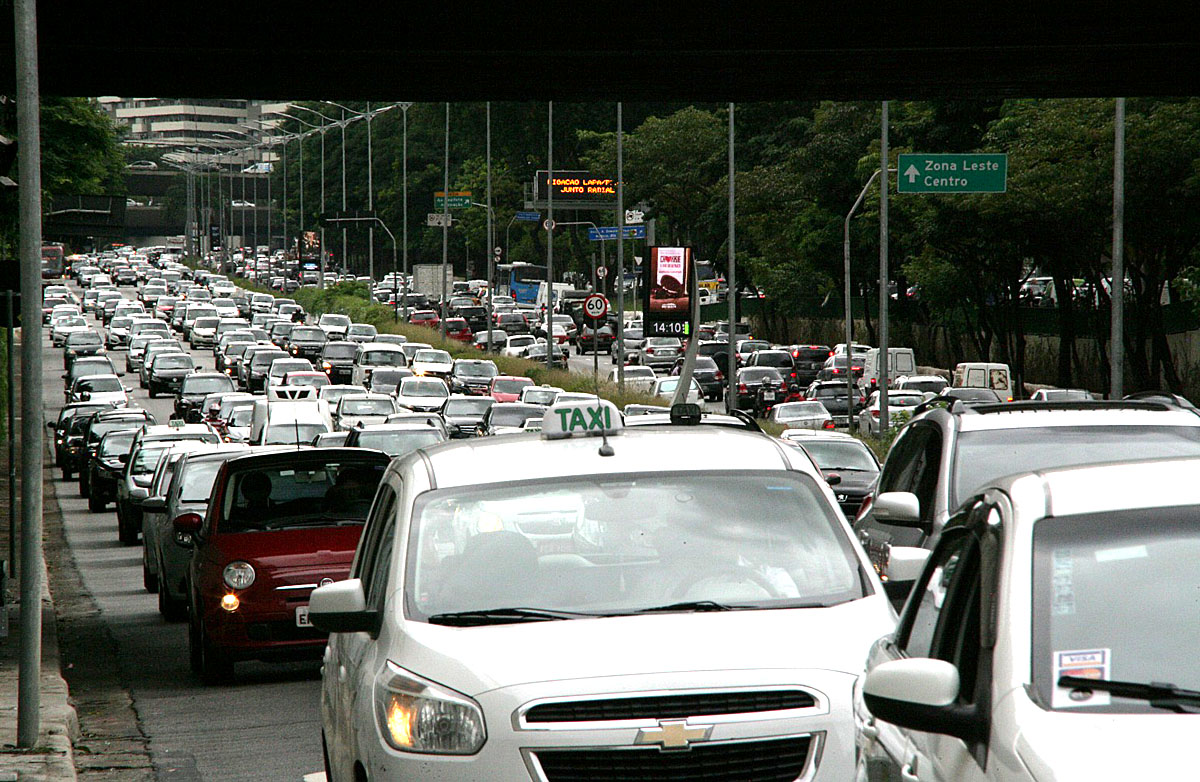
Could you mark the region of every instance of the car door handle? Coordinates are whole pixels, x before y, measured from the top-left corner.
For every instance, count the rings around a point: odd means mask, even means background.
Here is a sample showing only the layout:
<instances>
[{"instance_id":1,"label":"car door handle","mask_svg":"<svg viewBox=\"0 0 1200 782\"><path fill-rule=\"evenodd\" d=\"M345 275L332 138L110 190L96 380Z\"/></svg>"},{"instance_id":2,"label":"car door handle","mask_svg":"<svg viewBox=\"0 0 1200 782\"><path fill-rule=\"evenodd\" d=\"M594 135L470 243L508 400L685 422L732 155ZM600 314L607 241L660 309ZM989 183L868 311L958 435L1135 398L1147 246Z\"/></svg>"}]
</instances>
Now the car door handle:
<instances>
[{"instance_id":1,"label":"car door handle","mask_svg":"<svg viewBox=\"0 0 1200 782\"><path fill-rule=\"evenodd\" d=\"M900 775L903 782L921 782L921 780L917 773L915 757L906 765L901 769Z\"/></svg>"},{"instance_id":2,"label":"car door handle","mask_svg":"<svg viewBox=\"0 0 1200 782\"><path fill-rule=\"evenodd\" d=\"M872 717L865 722L861 729L861 733L867 740L872 741L876 740L879 735L879 731L875 723L875 719Z\"/></svg>"}]
</instances>

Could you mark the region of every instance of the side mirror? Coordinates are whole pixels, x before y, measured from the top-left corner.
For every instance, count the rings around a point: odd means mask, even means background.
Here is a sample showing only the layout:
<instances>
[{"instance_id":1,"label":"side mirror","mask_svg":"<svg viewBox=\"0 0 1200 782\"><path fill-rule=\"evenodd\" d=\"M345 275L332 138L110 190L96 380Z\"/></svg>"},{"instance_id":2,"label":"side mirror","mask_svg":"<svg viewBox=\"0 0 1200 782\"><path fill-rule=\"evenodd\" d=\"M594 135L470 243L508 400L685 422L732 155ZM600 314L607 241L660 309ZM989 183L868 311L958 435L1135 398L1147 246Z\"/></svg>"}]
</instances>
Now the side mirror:
<instances>
[{"instance_id":1,"label":"side mirror","mask_svg":"<svg viewBox=\"0 0 1200 782\"><path fill-rule=\"evenodd\" d=\"M877 496L872 505L871 511L874 517L878 521L899 526L916 527L926 526L920 521L920 501L912 492L885 492Z\"/></svg>"},{"instance_id":2,"label":"side mirror","mask_svg":"<svg viewBox=\"0 0 1200 782\"><path fill-rule=\"evenodd\" d=\"M185 513L173 519L172 526L177 544L185 546L189 546L193 545L195 537L202 525L203 519L199 514L193 513Z\"/></svg>"},{"instance_id":3,"label":"side mirror","mask_svg":"<svg viewBox=\"0 0 1200 782\"><path fill-rule=\"evenodd\" d=\"M865 704L874 717L899 726L920 731L954 736L969 742L979 740L986 729L985 723L977 707L956 705L960 689L959 672L955 666L945 661L927 658L909 658L882 663L866 673L863 690Z\"/></svg>"},{"instance_id":4,"label":"side mirror","mask_svg":"<svg viewBox=\"0 0 1200 782\"><path fill-rule=\"evenodd\" d=\"M826 483L831 487L840 484L842 480L840 475L836 473L830 473L825 476Z\"/></svg>"},{"instance_id":5,"label":"side mirror","mask_svg":"<svg viewBox=\"0 0 1200 782\"><path fill-rule=\"evenodd\" d=\"M46 427L52 431L56 430L56 421L46 421Z\"/></svg>"},{"instance_id":6,"label":"side mirror","mask_svg":"<svg viewBox=\"0 0 1200 782\"><path fill-rule=\"evenodd\" d=\"M122 464L128 464L130 457L130 453L122 453L118 455L118 461Z\"/></svg>"},{"instance_id":7,"label":"side mirror","mask_svg":"<svg viewBox=\"0 0 1200 782\"><path fill-rule=\"evenodd\" d=\"M90 400L91 396L91 392L84 391L80 393L80 400L85 402Z\"/></svg>"},{"instance_id":8,"label":"side mirror","mask_svg":"<svg viewBox=\"0 0 1200 782\"><path fill-rule=\"evenodd\" d=\"M887 562L881 575L890 583L910 583L916 581L920 576L931 552L927 549L915 547L893 546L888 548Z\"/></svg>"},{"instance_id":9,"label":"side mirror","mask_svg":"<svg viewBox=\"0 0 1200 782\"><path fill-rule=\"evenodd\" d=\"M327 632L363 632L374 633L378 630L380 619L379 612L366 609L364 588L360 579L349 579L318 588L312 592L309 602L309 620L317 629Z\"/></svg>"},{"instance_id":10,"label":"side mirror","mask_svg":"<svg viewBox=\"0 0 1200 782\"><path fill-rule=\"evenodd\" d=\"M156 512L166 510L166 496L155 496L153 497L148 497L142 501L141 506L144 511Z\"/></svg>"},{"instance_id":11,"label":"side mirror","mask_svg":"<svg viewBox=\"0 0 1200 782\"><path fill-rule=\"evenodd\" d=\"M140 487L131 488L129 495L130 501L136 505L141 505L148 497L148 489Z\"/></svg>"}]
</instances>

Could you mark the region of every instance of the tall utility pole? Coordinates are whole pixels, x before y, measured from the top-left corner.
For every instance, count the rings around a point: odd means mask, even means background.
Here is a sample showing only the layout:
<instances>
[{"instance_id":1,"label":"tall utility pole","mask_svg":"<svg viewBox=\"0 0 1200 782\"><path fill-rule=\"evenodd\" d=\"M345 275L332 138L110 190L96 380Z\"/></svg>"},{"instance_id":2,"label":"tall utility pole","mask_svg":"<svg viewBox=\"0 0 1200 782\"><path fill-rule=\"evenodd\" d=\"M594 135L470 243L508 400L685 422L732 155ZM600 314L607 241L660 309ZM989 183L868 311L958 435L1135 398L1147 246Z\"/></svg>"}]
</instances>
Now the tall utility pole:
<instances>
[{"instance_id":1,"label":"tall utility pole","mask_svg":"<svg viewBox=\"0 0 1200 782\"><path fill-rule=\"evenodd\" d=\"M729 106L728 133L728 283L727 293L729 313L729 348L727 366L727 408L731 413L736 407L735 387L737 367L736 349L737 323L736 253L735 210L735 105L730 101Z\"/></svg>"},{"instance_id":2,"label":"tall utility pole","mask_svg":"<svg viewBox=\"0 0 1200 782\"><path fill-rule=\"evenodd\" d=\"M881 111L880 212L880 256L879 260L880 288L879 315L880 319L878 372L879 418L881 436L890 429L887 388L888 389L890 356L888 334L890 296L888 246L888 163L889 151L888 147L889 133L888 129L889 101L883 101ZM852 347L847 344L848 372L852 378ZM848 416L847 423L849 430L854 401L848 398L847 405Z\"/></svg>"},{"instance_id":3,"label":"tall utility pole","mask_svg":"<svg viewBox=\"0 0 1200 782\"><path fill-rule=\"evenodd\" d=\"M617 250L617 270L614 291L617 296L617 320L616 339L618 384L619 390L623 393L625 388L624 365L624 303L625 299L624 282L624 227L625 223L623 181L623 127L622 102L617 102L617 215L618 227Z\"/></svg>"},{"instance_id":4,"label":"tall utility pole","mask_svg":"<svg viewBox=\"0 0 1200 782\"><path fill-rule=\"evenodd\" d=\"M22 408L22 472L20 578L20 644L18 670L17 745L27 749L37 745L40 728L40 695L42 618L41 601L43 557L42 534L43 403L42 384L41 301L35 292L42 290L40 250L42 239L41 168L36 0L16 0L14 8L18 134L19 196L19 243L21 288L26 292L20 305L23 328L21 358Z\"/></svg>"},{"instance_id":5,"label":"tall utility pole","mask_svg":"<svg viewBox=\"0 0 1200 782\"><path fill-rule=\"evenodd\" d=\"M1124 254L1123 250L1124 216L1125 118L1125 98L1116 98L1114 128L1114 165L1112 263L1110 291L1111 299L1111 335L1110 388L1109 399L1121 399L1123 394L1124 348L1123 340L1124 290Z\"/></svg>"},{"instance_id":6,"label":"tall utility pole","mask_svg":"<svg viewBox=\"0 0 1200 782\"><path fill-rule=\"evenodd\" d=\"M345 136L346 128L346 124L345 109L343 107L342 112L340 125L341 129L341 178L342 200L341 207L343 214L347 209L346 170L346 140ZM347 228L342 226L342 274L346 274L348 270L347 245Z\"/></svg>"},{"instance_id":7,"label":"tall utility pole","mask_svg":"<svg viewBox=\"0 0 1200 782\"><path fill-rule=\"evenodd\" d=\"M548 106L548 153L547 192L548 216L545 227L547 231L547 287L545 327L547 351L546 355L547 369L553 369L554 348L553 344L552 317L554 293L553 284L553 239L554 223L553 188L553 101L549 101Z\"/></svg>"},{"instance_id":8,"label":"tall utility pole","mask_svg":"<svg viewBox=\"0 0 1200 782\"><path fill-rule=\"evenodd\" d=\"M373 212L373 161L372 138L372 118L369 101L367 107L367 138L368 210ZM372 281L370 288L374 283L374 227L372 223L369 227L368 266L368 273ZM369 299L372 294L368 293Z\"/></svg>"},{"instance_id":9,"label":"tall utility pole","mask_svg":"<svg viewBox=\"0 0 1200 782\"><path fill-rule=\"evenodd\" d=\"M403 117L402 177L402 207L403 265L405 276L409 272L408 252L408 201L407 178L407 112L413 104L409 102L400 103ZM404 317L407 317L407 299L408 283L406 278L404 285L403 299Z\"/></svg>"},{"instance_id":10,"label":"tall utility pole","mask_svg":"<svg viewBox=\"0 0 1200 782\"><path fill-rule=\"evenodd\" d=\"M441 301L439 307L439 316L441 336L444 341L446 337L446 305L448 294L446 278L448 262L448 234L450 222L449 215L449 150L450 104L446 101L445 108L444 160L443 211L443 229L441 283Z\"/></svg>"},{"instance_id":11,"label":"tall utility pole","mask_svg":"<svg viewBox=\"0 0 1200 782\"><path fill-rule=\"evenodd\" d=\"M491 121L490 101L485 103L486 119L486 191L487 225L487 292L486 297L487 335L487 350L490 354L493 348L492 333L493 329L492 308L495 255L494 221L492 211L492 170L491 147Z\"/></svg>"}]
</instances>

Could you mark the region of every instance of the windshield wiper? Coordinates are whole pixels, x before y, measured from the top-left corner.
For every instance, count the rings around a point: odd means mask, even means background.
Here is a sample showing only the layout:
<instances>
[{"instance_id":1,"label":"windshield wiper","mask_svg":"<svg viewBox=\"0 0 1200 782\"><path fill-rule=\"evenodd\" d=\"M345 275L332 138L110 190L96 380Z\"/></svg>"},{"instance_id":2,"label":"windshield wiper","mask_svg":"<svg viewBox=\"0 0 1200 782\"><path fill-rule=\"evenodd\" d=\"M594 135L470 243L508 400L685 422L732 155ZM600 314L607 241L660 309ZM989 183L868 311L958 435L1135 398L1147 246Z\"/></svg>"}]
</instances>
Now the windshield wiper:
<instances>
[{"instance_id":1,"label":"windshield wiper","mask_svg":"<svg viewBox=\"0 0 1200 782\"><path fill-rule=\"evenodd\" d=\"M731 606L710 600L697 600L680 602L640 609L636 613L685 612L708 612L738 610L746 607Z\"/></svg>"},{"instance_id":2,"label":"windshield wiper","mask_svg":"<svg viewBox=\"0 0 1200 782\"><path fill-rule=\"evenodd\" d=\"M1096 690L1110 693L1118 697L1146 701L1153 708L1169 710L1179 713L1200 713L1200 691L1182 689L1173 684L1157 682L1143 683L1103 680L1072 676L1060 676L1057 686L1081 690Z\"/></svg>"},{"instance_id":3,"label":"windshield wiper","mask_svg":"<svg viewBox=\"0 0 1200 782\"><path fill-rule=\"evenodd\" d=\"M602 616L599 614L519 607L506 607L442 613L431 615L427 621L432 624L459 626L475 626L532 621L550 621Z\"/></svg>"}]
</instances>

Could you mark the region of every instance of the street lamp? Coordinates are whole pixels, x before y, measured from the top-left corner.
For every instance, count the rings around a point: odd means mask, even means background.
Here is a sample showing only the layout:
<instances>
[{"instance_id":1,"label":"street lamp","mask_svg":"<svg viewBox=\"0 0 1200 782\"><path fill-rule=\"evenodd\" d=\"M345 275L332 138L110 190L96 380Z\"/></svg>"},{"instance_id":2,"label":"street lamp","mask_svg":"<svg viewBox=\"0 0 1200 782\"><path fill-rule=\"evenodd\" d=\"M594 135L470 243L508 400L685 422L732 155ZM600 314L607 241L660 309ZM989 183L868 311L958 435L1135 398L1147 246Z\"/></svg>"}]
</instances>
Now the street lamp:
<instances>
[{"instance_id":1,"label":"street lamp","mask_svg":"<svg viewBox=\"0 0 1200 782\"><path fill-rule=\"evenodd\" d=\"M413 102L403 102L398 104L402 111L403 119L403 144L402 159L403 205L402 209L403 221L403 252L404 272L406 276L403 295L403 306L407 318L407 294L409 286L407 280L409 270L408 253L408 201L407 178L407 112L412 106ZM394 286L398 284L394 276Z\"/></svg>"},{"instance_id":2,"label":"street lamp","mask_svg":"<svg viewBox=\"0 0 1200 782\"><path fill-rule=\"evenodd\" d=\"M325 211L325 139L326 127L323 121L320 127L285 112L278 112L279 115L292 119L305 126L320 131L321 166L320 207L323 216ZM320 230L320 258L318 286L321 290L325 288L325 257L326 249L324 224ZM325 116L314 110L294 104L291 108L301 108L312 112L326 120ZM304 227L302 223L301 228L301 242L303 246ZM303 208L301 208L301 218L303 221ZM301 145L301 155L303 148Z\"/></svg>"}]
</instances>

